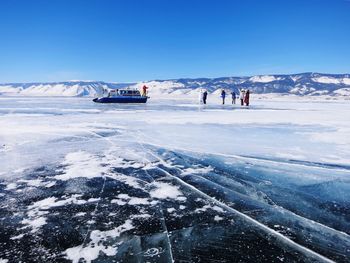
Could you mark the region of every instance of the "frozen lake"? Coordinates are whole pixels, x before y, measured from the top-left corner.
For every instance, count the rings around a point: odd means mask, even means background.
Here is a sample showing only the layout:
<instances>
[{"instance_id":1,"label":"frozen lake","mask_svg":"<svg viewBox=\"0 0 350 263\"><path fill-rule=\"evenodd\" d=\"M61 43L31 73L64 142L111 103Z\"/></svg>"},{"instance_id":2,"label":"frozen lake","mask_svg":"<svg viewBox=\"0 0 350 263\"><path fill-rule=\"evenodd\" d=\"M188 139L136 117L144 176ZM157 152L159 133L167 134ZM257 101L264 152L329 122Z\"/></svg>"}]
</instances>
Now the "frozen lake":
<instances>
[{"instance_id":1,"label":"frozen lake","mask_svg":"<svg viewBox=\"0 0 350 263\"><path fill-rule=\"evenodd\" d=\"M250 109L237 106L213 104L201 106L190 100L162 100L152 99L145 105L101 105L84 98L0 97L0 262L213 262L350 262L350 101L264 100L254 101Z\"/></svg>"}]
</instances>

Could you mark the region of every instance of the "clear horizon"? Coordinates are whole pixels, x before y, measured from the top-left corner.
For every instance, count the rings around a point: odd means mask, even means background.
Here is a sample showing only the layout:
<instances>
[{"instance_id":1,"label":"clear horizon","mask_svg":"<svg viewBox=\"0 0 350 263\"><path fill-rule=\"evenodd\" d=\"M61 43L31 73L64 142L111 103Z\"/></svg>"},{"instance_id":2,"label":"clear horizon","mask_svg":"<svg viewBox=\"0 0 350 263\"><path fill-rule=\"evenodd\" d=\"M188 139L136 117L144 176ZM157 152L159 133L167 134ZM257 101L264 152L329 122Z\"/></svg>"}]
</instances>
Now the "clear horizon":
<instances>
[{"instance_id":1,"label":"clear horizon","mask_svg":"<svg viewBox=\"0 0 350 263\"><path fill-rule=\"evenodd\" d=\"M124 1L75 0L45 1L3 0L0 4L0 11L3 21L0 25L0 34L2 38L0 45L0 83L63 82L61 81L94 79L107 82L130 83L141 81L187 78L210 78L242 76L294 74L313 72L329 74L350 74L350 0L266 1L251 0L219 1L180 0L176 1L153 0L145 1L138 0Z\"/></svg>"}]
</instances>

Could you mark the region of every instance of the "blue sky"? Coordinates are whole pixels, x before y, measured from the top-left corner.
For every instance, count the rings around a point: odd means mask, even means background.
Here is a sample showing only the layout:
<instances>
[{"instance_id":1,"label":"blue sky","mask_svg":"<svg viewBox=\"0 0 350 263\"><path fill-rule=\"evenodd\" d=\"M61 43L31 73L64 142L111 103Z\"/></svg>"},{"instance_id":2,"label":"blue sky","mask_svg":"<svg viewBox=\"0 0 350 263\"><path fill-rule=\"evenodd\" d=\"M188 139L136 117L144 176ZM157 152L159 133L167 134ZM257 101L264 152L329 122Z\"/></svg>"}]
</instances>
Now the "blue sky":
<instances>
[{"instance_id":1,"label":"blue sky","mask_svg":"<svg viewBox=\"0 0 350 263\"><path fill-rule=\"evenodd\" d=\"M0 82L60 81L74 79L83 79L122 82L157 79L167 79L185 77L210 77L309 72L340 73L350 73L350 0L206 0L24 0L0 0Z\"/></svg>"}]
</instances>

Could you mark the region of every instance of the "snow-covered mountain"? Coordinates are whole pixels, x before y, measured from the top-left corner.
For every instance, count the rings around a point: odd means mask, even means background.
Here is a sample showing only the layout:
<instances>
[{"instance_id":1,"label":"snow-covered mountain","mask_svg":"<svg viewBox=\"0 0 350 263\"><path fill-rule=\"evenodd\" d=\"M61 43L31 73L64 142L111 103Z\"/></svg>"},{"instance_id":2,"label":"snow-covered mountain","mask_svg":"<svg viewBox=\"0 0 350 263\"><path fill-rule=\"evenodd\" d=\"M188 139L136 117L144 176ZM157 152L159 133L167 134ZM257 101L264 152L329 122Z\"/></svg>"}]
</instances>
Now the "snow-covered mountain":
<instances>
[{"instance_id":1,"label":"snow-covered mountain","mask_svg":"<svg viewBox=\"0 0 350 263\"><path fill-rule=\"evenodd\" d=\"M341 96L350 96L350 74L331 74L309 73L300 73L302 74L280 75L264 75L248 77L237 77L207 78L190 79L162 80L153 81L137 84L139 87L145 84L149 86L151 91L164 92L176 94L187 93L185 94L197 93L198 89L202 88L206 89L211 93L219 93L222 88L238 92L239 89L250 89L254 94L275 93L284 94L305 95L316 96L320 95Z\"/></svg>"},{"instance_id":2,"label":"snow-covered mountain","mask_svg":"<svg viewBox=\"0 0 350 263\"><path fill-rule=\"evenodd\" d=\"M101 95L105 89L112 89L130 86L136 88L140 88L145 84L150 87L149 91L151 95L155 95L170 94L174 95L187 94L197 94L199 88L207 89L211 93L218 93L222 88L231 90L248 89L257 94L272 93L302 95L316 96L320 95L339 96L350 96L350 74L332 74L310 73L300 73L302 74L280 75L265 75L246 77L199 78L195 79L185 79L157 80L135 83L110 83L99 81L73 81L50 83L18 83L0 84L0 94L7 95L52 96L94 96Z\"/></svg>"},{"instance_id":3,"label":"snow-covered mountain","mask_svg":"<svg viewBox=\"0 0 350 263\"><path fill-rule=\"evenodd\" d=\"M101 81L68 81L64 82L40 83L14 83L0 84L0 95L16 95L39 96L94 96L102 94L104 90L113 89L119 88L135 84L113 83L108 83Z\"/></svg>"}]
</instances>

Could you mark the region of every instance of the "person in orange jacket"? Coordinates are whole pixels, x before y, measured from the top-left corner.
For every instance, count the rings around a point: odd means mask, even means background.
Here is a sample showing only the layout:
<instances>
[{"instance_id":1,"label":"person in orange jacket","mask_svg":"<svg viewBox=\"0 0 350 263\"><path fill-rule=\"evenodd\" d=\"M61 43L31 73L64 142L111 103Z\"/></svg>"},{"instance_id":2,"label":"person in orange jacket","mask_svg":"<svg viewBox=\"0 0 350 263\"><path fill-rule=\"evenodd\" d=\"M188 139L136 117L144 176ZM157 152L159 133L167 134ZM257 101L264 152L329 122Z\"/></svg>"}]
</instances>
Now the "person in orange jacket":
<instances>
[{"instance_id":1,"label":"person in orange jacket","mask_svg":"<svg viewBox=\"0 0 350 263\"><path fill-rule=\"evenodd\" d=\"M145 84L142 88L142 96L146 96L147 94L147 90L148 88Z\"/></svg>"}]
</instances>

